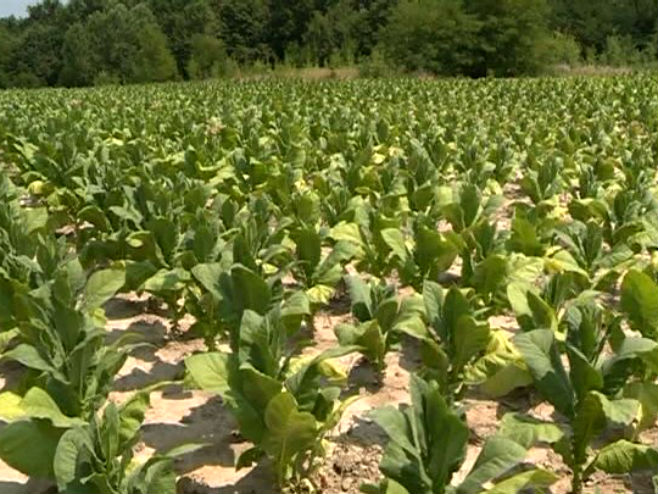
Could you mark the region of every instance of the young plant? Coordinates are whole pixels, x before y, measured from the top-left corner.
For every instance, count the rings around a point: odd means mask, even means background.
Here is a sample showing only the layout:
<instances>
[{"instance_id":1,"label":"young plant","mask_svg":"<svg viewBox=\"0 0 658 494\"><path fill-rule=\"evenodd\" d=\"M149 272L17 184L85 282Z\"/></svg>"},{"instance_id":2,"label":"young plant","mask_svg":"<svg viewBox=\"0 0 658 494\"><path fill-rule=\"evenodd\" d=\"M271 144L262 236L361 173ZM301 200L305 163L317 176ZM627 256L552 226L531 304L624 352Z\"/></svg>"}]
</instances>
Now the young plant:
<instances>
[{"instance_id":1,"label":"young plant","mask_svg":"<svg viewBox=\"0 0 658 494\"><path fill-rule=\"evenodd\" d=\"M193 329L203 335L210 350L215 350L218 337L227 335L232 349L236 349L238 345L241 320L245 311L250 310L262 316L275 309L285 296L279 276L265 277L239 264L231 265L226 262L221 263L201 264L196 266L191 270L200 292L197 298L197 311L202 317ZM295 321L310 316L310 304L304 292L295 292L288 296L289 302L286 306L287 317Z\"/></svg>"},{"instance_id":2,"label":"young plant","mask_svg":"<svg viewBox=\"0 0 658 494\"><path fill-rule=\"evenodd\" d=\"M430 228L423 224L416 224L414 228L414 235L413 240L409 246L401 230L397 229L386 229L381 232L382 237L392 252L393 264L397 271L403 284L408 285L420 290L424 280L438 280L439 275L447 271L453 264L459 253L457 246L446 237L434 229Z\"/></svg>"},{"instance_id":3,"label":"young plant","mask_svg":"<svg viewBox=\"0 0 658 494\"><path fill-rule=\"evenodd\" d=\"M462 466L465 460L469 436L468 426L458 414L449 407L436 384L412 375L410 382L411 406L400 410L388 406L372 413L375 422L387 433L389 440L379 467L385 478L380 485L364 485L361 490L367 494L478 494L482 493L511 494L530 488L546 488L558 479L550 473L540 469L518 470L527 453L526 448L513 440L498 434L487 439L473 467L459 485L452 485L453 476Z\"/></svg>"},{"instance_id":4,"label":"young plant","mask_svg":"<svg viewBox=\"0 0 658 494\"><path fill-rule=\"evenodd\" d=\"M291 236L295 246L295 253L292 273L304 288L311 304L312 308L327 304L333 295L337 284L343 276L343 266L353 258L358 248L348 241L337 241L328 254L323 255L322 248L323 240L322 236L316 229L308 227L302 227L295 230Z\"/></svg>"},{"instance_id":5,"label":"young plant","mask_svg":"<svg viewBox=\"0 0 658 494\"><path fill-rule=\"evenodd\" d=\"M4 174L0 174L0 334L14 329L21 311L14 296L18 293L24 294L42 287L52 281L60 267L73 260L74 256L65 238L56 238L54 234L55 222L45 207L22 206L19 199L21 192ZM10 338L6 332L2 338Z\"/></svg>"},{"instance_id":6,"label":"young plant","mask_svg":"<svg viewBox=\"0 0 658 494\"><path fill-rule=\"evenodd\" d=\"M525 169L524 175L519 184L522 190L536 206L548 201L561 191L562 185L562 180L559 172L564 168L564 164L561 158L554 157L542 164L535 164L535 168L531 167Z\"/></svg>"},{"instance_id":7,"label":"young plant","mask_svg":"<svg viewBox=\"0 0 658 494\"><path fill-rule=\"evenodd\" d=\"M566 327L566 341L564 345L569 362L569 370L565 369L561 359L560 344L557 339L555 331L550 329L538 329L517 335L513 341L523 356L539 391L568 422L562 437L553 439L553 447L562 457L572 471L572 494L580 494L585 480L596 470L613 472L623 467L618 463L624 461L624 451L628 450L627 441L621 440L611 442L610 437L601 435L610 426L629 426L637 419L640 403L633 399L618 397L640 365L653 365L651 357L658 349L658 344L645 338L625 336L619 326L619 320L590 299L585 298L574 302L566 311L561 324ZM615 353L610 356L605 356L604 349L609 342ZM544 427L544 423L537 422L536 427Z\"/></svg>"},{"instance_id":8,"label":"young plant","mask_svg":"<svg viewBox=\"0 0 658 494\"><path fill-rule=\"evenodd\" d=\"M578 265L586 274L590 285L598 289L608 289L614 284L625 266L633 257L633 252L629 246L622 242L617 245L612 249L607 249L603 240L603 229L598 222L591 220L586 223L575 221L555 230L557 238L571 255Z\"/></svg>"},{"instance_id":9,"label":"young plant","mask_svg":"<svg viewBox=\"0 0 658 494\"><path fill-rule=\"evenodd\" d=\"M0 394L0 418L8 422L0 431L0 455L8 464L27 475L52 480L57 484L59 492L93 494L148 494L155 492L176 494L176 475L173 470L173 458L191 451L199 446L182 446L164 454L157 453L143 464L135 465L134 460L134 449L140 437L140 429L150 402L148 391L137 393L120 407L110 401L101 413L94 413L88 420L66 416L48 394L40 388L33 388L23 397L7 392Z\"/></svg>"},{"instance_id":10,"label":"young plant","mask_svg":"<svg viewBox=\"0 0 658 494\"><path fill-rule=\"evenodd\" d=\"M28 292L16 288L11 294L17 333L9 350L3 353L2 358L20 363L30 371L26 381L31 385L40 386L52 396L65 414L77 417L89 417L107 397L115 376L122 366L134 344L128 344L133 335L127 335L111 344L106 345L105 320L102 305L112 297L125 283L125 270L119 265L96 272L87 278L77 260L71 260L58 269L53 280L39 288Z\"/></svg>"},{"instance_id":11,"label":"young plant","mask_svg":"<svg viewBox=\"0 0 658 494\"><path fill-rule=\"evenodd\" d=\"M477 312L472 307L472 303L458 288L452 288L446 291L437 283L426 281L423 290L424 314L427 326L422 325L423 330L420 334L422 346L421 353L425 376L437 382L442 393L450 403L459 399L465 390L465 373L469 366L475 363L487 350L492 334L489 324L481 319Z\"/></svg>"},{"instance_id":12,"label":"young plant","mask_svg":"<svg viewBox=\"0 0 658 494\"><path fill-rule=\"evenodd\" d=\"M358 324L340 324L335 329L335 333L341 346L346 347L356 346L380 373L385 367L385 357L392 346L398 342L400 333L417 334L424 331L422 317L422 304L417 296L406 297L401 299L396 292L395 288L375 280L368 283L357 276L349 276L344 278L349 290L352 307L352 313Z\"/></svg>"},{"instance_id":13,"label":"young plant","mask_svg":"<svg viewBox=\"0 0 658 494\"><path fill-rule=\"evenodd\" d=\"M315 457L324 454L323 438L337 423L344 409L351 401L341 401L340 395L345 376L329 361L354 349L331 350L311 358L295 358L293 340L301 325L301 318L295 316L292 324L285 307L277 307L264 316L248 309L243 312L236 344L231 353L210 353L191 356L185 360L190 385L220 394L235 416L242 436L255 445L237 459L237 468L246 467L264 456L271 458L278 485L303 482L315 466Z\"/></svg>"},{"instance_id":14,"label":"young plant","mask_svg":"<svg viewBox=\"0 0 658 494\"><path fill-rule=\"evenodd\" d=\"M168 494L176 494L176 474L173 468L174 458L198 449L201 445L185 445L177 447L165 453L156 453L144 463L134 464L134 449L140 438L140 430L149 402L149 392L140 392L119 407L110 402L99 416L95 416L89 424L75 426L64 433L58 443L54 459L54 473L60 492L95 494L149 494L153 492Z\"/></svg>"}]
</instances>

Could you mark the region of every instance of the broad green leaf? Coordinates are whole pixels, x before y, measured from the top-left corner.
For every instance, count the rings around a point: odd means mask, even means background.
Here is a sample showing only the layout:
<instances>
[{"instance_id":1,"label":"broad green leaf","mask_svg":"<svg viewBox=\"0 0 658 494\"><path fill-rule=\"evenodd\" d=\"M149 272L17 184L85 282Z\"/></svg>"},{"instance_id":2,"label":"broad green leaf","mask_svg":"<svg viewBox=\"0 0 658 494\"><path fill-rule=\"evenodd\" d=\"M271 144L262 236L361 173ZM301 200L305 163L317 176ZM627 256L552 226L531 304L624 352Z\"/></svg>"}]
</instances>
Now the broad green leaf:
<instances>
[{"instance_id":1,"label":"broad green leaf","mask_svg":"<svg viewBox=\"0 0 658 494\"><path fill-rule=\"evenodd\" d=\"M207 264L199 264L191 269L192 274L200 284L218 300L222 299L223 295L220 289L219 281L220 277L224 271L224 267L219 263L211 263Z\"/></svg>"},{"instance_id":2,"label":"broad green leaf","mask_svg":"<svg viewBox=\"0 0 658 494\"><path fill-rule=\"evenodd\" d=\"M630 442L626 440L619 440L602 448L597 454L594 460L588 470L596 469L611 474L626 474L638 470L647 470L654 471L658 470L658 449L635 443Z\"/></svg>"},{"instance_id":3,"label":"broad green leaf","mask_svg":"<svg viewBox=\"0 0 658 494\"><path fill-rule=\"evenodd\" d=\"M266 313L269 307L271 298L271 293L266 281L250 270L240 265L235 265L231 271L231 276L235 285L235 296L239 301L241 310L252 310L262 315Z\"/></svg>"},{"instance_id":4,"label":"broad green leaf","mask_svg":"<svg viewBox=\"0 0 658 494\"><path fill-rule=\"evenodd\" d=\"M619 425L629 425L637 418L640 405L638 401L633 399L625 399L627 398L610 400L603 394L594 392L600 402L602 411L607 421L612 424Z\"/></svg>"},{"instance_id":5,"label":"broad green leaf","mask_svg":"<svg viewBox=\"0 0 658 494\"><path fill-rule=\"evenodd\" d=\"M86 457L87 454L94 451L94 446L92 438L86 429L78 427L66 431L60 439L55 452L53 463L55 478L59 488L62 492L66 491L67 485L71 483L76 479L78 472L78 461L80 457Z\"/></svg>"},{"instance_id":6,"label":"broad green leaf","mask_svg":"<svg viewBox=\"0 0 658 494\"><path fill-rule=\"evenodd\" d=\"M385 335L383 334L379 323L375 320L355 326L346 324L340 324L335 329L335 333L341 346L348 347L355 345L361 347L364 355L374 364L379 366L383 364L383 359L387 349Z\"/></svg>"},{"instance_id":7,"label":"broad green leaf","mask_svg":"<svg viewBox=\"0 0 658 494\"><path fill-rule=\"evenodd\" d=\"M402 314L395 322L393 329L396 331L409 335L415 338L424 339L429 336L425 323L421 315L417 314Z\"/></svg>"},{"instance_id":8,"label":"broad green leaf","mask_svg":"<svg viewBox=\"0 0 658 494\"><path fill-rule=\"evenodd\" d=\"M473 285L479 293L487 295L492 295L504 285L504 281L508 272L508 260L504 257L500 255L491 255L476 267L473 278Z\"/></svg>"},{"instance_id":9,"label":"broad green leaf","mask_svg":"<svg viewBox=\"0 0 658 494\"><path fill-rule=\"evenodd\" d=\"M500 435L511 439L526 448L530 448L539 443L553 444L563 437L564 433L560 427L554 423L542 421L529 416L513 413L506 413L503 418L499 430Z\"/></svg>"},{"instance_id":10,"label":"broad green leaf","mask_svg":"<svg viewBox=\"0 0 658 494\"><path fill-rule=\"evenodd\" d=\"M106 232L111 231L111 225L105 213L98 206L90 205L82 208L78 213L78 220L81 222L87 222L93 225L101 231Z\"/></svg>"},{"instance_id":11,"label":"broad green leaf","mask_svg":"<svg viewBox=\"0 0 658 494\"><path fill-rule=\"evenodd\" d=\"M335 242L344 241L352 243L356 245L362 245L362 240L358 225L355 223L351 223L341 222L332 228L329 234L330 239L331 237Z\"/></svg>"},{"instance_id":12,"label":"broad green leaf","mask_svg":"<svg viewBox=\"0 0 658 494\"><path fill-rule=\"evenodd\" d=\"M572 424L573 432L574 456L576 462L584 463L587 458L587 449L591 441L600 435L608 424L623 425L628 425L636 418L639 410L639 403L631 399L610 400L601 393L593 391L586 395L579 405L575 419Z\"/></svg>"},{"instance_id":13,"label":"broad green leaf","mask_svg":"<svg viewBox=\"0 0 658 494\"><path fill-rule=\"evenodd\" d=\"M556 332L558 325L557 318L555 312L547 303L534 293L530 285L523 283L516 282L508 284L507 291L508 300L513 310L521 327L525 331L530 331L536 329L549 329Z\"/></svg>"},{"instance_id":14,"label":"broad green leaf","mask_svg":"<svg viewBox=\"0 0 658 494\"><path fill-rule=\"evenodd\" d=\"M90 276L84 289L83 300L80 308L85 311L90 312L100 307L108 301L124 286L126 279L125 269L119 267L98 271Z\"/></svg>"},{"instance_id":15,"label":"broad green leaf","mask_svg":"<svg viewBox=\"0 0 658 494\"><path fill-rule=\"evenodd\" d=\"M424 469L420 459L401 448L397 443L391 442L385 448L383 457L380 463L380 470L386 476L389 481L393 481L397 485L401 485L403 490L399 489L393 492L404 492L426 494L431 494L431 480Z\"/></svg>"},{"instance_id":16,"label":"broad green leaf","mask_svg":"<svg viewBox=\"0 0 658 494\"><path fill-rule=\"evenodd\" d=\"M120 447L130 442L138 433L142 425L147 410L150 404L150 401L148 392L138 392L119 408L119 429Z\"/></svg>"},{"instance_id":17,"label":"broad green leaf","mask_svg":"<svg viewBox=\"0 0 658 494\"><path fill-rule=\"evenodd\" d=\"M27 344L21 344L4 353L3 357L18 362L26 367L40 371L51 372L55 373L55 370L50 363L45 360L39 353L36 348Z\"/></svg>"},{"instance_id":18,"label":"broad green leaf","mask_svg":"<svg viewBox=\"0 0 658 494\"><path fill-rule=\"evenodd\" d=\"M486 490L486 494L515 494L521 491L525 492L527 488L538 489L546 489L559 480L559 476L551 472L539 469L533 469L512 476L494 484L492 488Z\"/></svg>"},{"instance_id":19,"label":"broad green leaf","mask_svg":"<svg viewBox=\"0 0 658 494\"><path fill-rule=\"evenodd\" d=\"M48 393L40 388L34 387L29 390L23 398L21 402L21 408L25 411L25 415L31 418L40 419L45 419L51 421L54 426L60 428L68 428L76 426L84 425L85 423L82 419L69 417L63 414L58 406Z\"/></svg>"},{"instance_id":20,"label":"broad green leaf","mask_svg":"<svg viewBox=\"0 0 658 494\"><path fill-rule=\"evenodd\" d=\"M168 219L161 217L154 218L148 222L148 228L152 233L166 260L169 260L176 247L178 233L176 229L176 225Z\"/></svg>"},{"instance_id":21,"label":"broad green leaf","mask_svg":"<svg viewBox=\"0 0 658 494\"><path fill-rule=\"evenodd\" d=\"M454 353L452 364L454 368L461 369L476 356L485 351L489 343L490 335L490 329L488 323L479 323L473 318L469 316L461 316L457 321L455 326L454 339L455 355Z\"/></svg>"},{"instance_id":22,"label":"broad green leaf","mask_svg":"<svg viewBox=\"0 0 658 494\"><path fill-rule=\"evenodd\" d=\"M229 384L231 369L230 357L226 354L218 353L207 353L189 356L185 360L186 369L192 382L196 386L203 390L209 391L223 396L231 390Z\"/></svg>"},{"instance_id":23,"label":"broad green leaf","mask_svg":"<svg viewBox=\"0 0 658 494\"><path fill-rule=\"evenodd\" d=\"M309 228L300 230L293 235L296 245L296 251L298 259L302 262L302 267L306 274L307 278L311 278L312 275L316 267L320 263L321 255L322 241L320 235L312 229Z\"/></svg>"},{"instance_id":24,"label":"broad green leaf","mask_svg":"<svg viewBox=\"0 0 658 494\"><path fill-rule=\"evenodd\" d=\"M514 389L532 384L533 380L521 355L511 342L506 334L501 331L493 331L485 354L466 369L465 381L471 385L478 385L483 393L494 398L504 396Z\"/></svg>"},{"instance_id":25,"label":"broad green leaf","mask_svg":"<svg viewBox=\"0 0 658 494\"><path fill-rule=\"evenodd\" d=\"M370 285L358 276L346 276L345 280L348 290L351 302L352 312L357 319L363 322L374 318L374 311L372 305L371 292Z\"/></svg>"},{"instance_id":26,"label":"broad green leaf","mask_svg":"<svg viewBox=\"0 0 658 494\"><path fill-rule=\"evenodd\" d=\"M486 395L492 398L499 398L505 396L515 389L526 387L533 383L533 379L525 365L521 365L516 361L492 362L498 357L486 355L475 363L475 365L485 369L485 374L484 381L479 383L480 390Z\"/></svg>"},{"instance_id":27,"label":"broad green leaf","mask_svg":"<svg viewBox=\"0 0 658 494\"><path fill-rule=\"evenodd\" d=\"M388 228L381 231L382 238L388 247L399 260L404 264L408 257L408 252L405 241L404 236L400 230L393 228Z\"/></svg>"},{"instance_id":28,"label":"broad green leaf","mask_svg":"<svg viewBox=\"0 0 658 494\"><path fill-rule=\"evenodd\" d=\"M267 430L262 447L274 460L276 469L279 479L283 479L291 462L296 455L312 448L318 435L318 426L312 414L298 411L296 402L293 396L286 392L282 392L270 400L265 410L264 419Z\"/></svg>"},{"instance_id":29,"label":"broad green leaf","mask_svg":"<svg viewBox=\"0 0 658 494\"><path fill-rule=\"evenodd\" d=\"M242 393L257 410L261 411L265 409L272 398L279 394L282 388L282 383L276 379L259 371L249 364L242 364L239 371L241 376L239 378L242 385Z\"/></svg>"},{"instance_id":30,"label":"broad green leaf","mask_svg":"<svg viewBox=\"0 0 658 494\"><path fill-rule=\"evenodd\" d=\"M449 269L458 255L458 251L456 247L453 243L446 239L437 231L426 228L420 228L416 235L416 246L414 254L416 264L419 266L423 275L436 272L443 272Z\"/></svg>"},{"instance_id":31,"label":"broad green leaf","mask_svg":"<svg viewBox=\"0 0 658 494\"><path fill-rule=\"evenodd\" d=\"M478 187L474 184L465 184L460 191L460 204L463 214L464 225L467 227L472 225L478 216L482 199L482 196Z\"/></svg>"},{"instance_id":32,"label":"broad green leaf","mask_svg":"<svg viewBox=\"0 0 658 494\"><path fill-rule=\"evenodd\" d=\"M526 449L515 441L501 436L493 436L486 441L481 452L478 457L474 466L471 471L457 489L457 494L476 494L480 493L485 484L497 478L506 473L523 460L526 454Z\"/></svg>"},{"instance_id":33,"label":"broad green leaf","mask_svg":"<svg viewBox=\"0 0 658 494\"><path fill-rule=\"evenodd\" d=\"M640 404L640 422L639 427L642 429L647 429L655 425L658 414L658 384L647 382L632 382L624 390L624 397L636 399Z\"/></svg>"},{"instance_id":34,"label":"broad green leaf","mask_svg":"<svg viewBox=\"0 0 658 494\"><path fill-rule=\"evenodd\" d=\"M421 403L426 407L423 418L424 430L427 435L427 446L429 455L427 465L427 472L430 477L435 488L442 485L448 485L453 474L459 467L465 457L466 447L468 441L469 431L465 423L450 409L436 387L430 391L424 393L422 400L417 396L414 405L417 413ZM412 381L412 393L417 385ZM423 430L419 428L418 435L422 434Z\"/></svg>"},{"instance_id":35,"label":"broad green leaf","mask_svg":"<svg viewBox=\"0 0 658 494\"><path fill-rule=\"evenodd\" d=\"M189 272L181 268L177 268L172 270L161 270L144 282L142 289L157 294L161 294L169 292L177 292L181 290L192 280Z\"/></svg>"},{"instance_id":36,"label":"broad green leaf","mask_svg":"<svg viewBox=\"0 0 658 494\"><path fill-rule=\"evenodd\" d=\"M514 339L514 343L522 355L538 389L544 397L554 405L556 409L568 417L573 417L575 410L575 396L567 374L561 362L553 331L540 329L517 335Z\"/></svg>"},{"instance_id":37,"label":"broad green leaf","mask_svg":"<svg viewBox=\"0 0 658 494\"><path fill-rule=\"evenodd\" d=\"M632 327L647 337L656 338L658 335L658 285L647 275L639 271L631 270L626 275L622 283L621 292L621 306L623 311L628 315Z\"/></svg>"},{"instance_id":38,"label":"broad green leaf","mask_svg":"<svg viewBox=\"0 0 658 494\"><path fill-rule=\"evenodd\" d=\"M573 388L579 400L583 398L586 393L593 390L598 390L602 389L604 384L603 377L598 369L596 369L580 351L572 345L568 343L566 345L570 368L569 374Z\"/></svg>"},{"instance_id":39,"label":"broad green leaf","mask_svg":"<svg viewBox=\"0 0 658 494\"><path fill-rule=\"evenodd\" d=\"M391 441L395 443L411 455L417 454L417 446L410 441L409 432L409 427L405 416L398 410L391 406L386 406L381 408L373 410L370 415L373 419L386 433Z\"/></svg>"},{"instance_id":40,"label":"broad green leaf","mask_svg":"<svg viewBox=\"0 0 658 494\"><path fill-rule=\"evenodd\" d=\"M53 478L53 460L59 440L64 431L53 426L51 422L44 420L31 420L29 421L20 421L9 424L0 429L0 458L13 468L27 475L38 478Z\"/></svg>"},{"instance_id":41,"label":"broad green leaf","mask_svg":"<svg viewBox=\"0 0 658 494\"><path fill-rule=\"evenodd\" d=\"M426 311L426 315L427 319L431 324L439 318L440 318L444 301L444 295L442 287L437 283L427 280L423 284L423 299Z\"/></svg>"},{"instance_id":42,"label":"broad green leaf","mask_svg":"<svg viewBox=\"0 0 658 494\"><path fill-rule=\"evenodd\" d=\"M311 315L311 310L309 298L303 291L295 291L283 304L281 310L281 319L287 330L291 332L298 330L304 318Z\"/></svg>"},{"instance_id":43,"label":"broad green leaf","mask_svg":"<svg viewBox=\"0 0 658 494\"><path fill-rule=\"evenodd\" d=\"M46 226L48 222L48 211L45 207L43 208L27 208L23 210L25 222L26 233L32 234L39 230L43 230Z\"/></svg>"}]
</instances>

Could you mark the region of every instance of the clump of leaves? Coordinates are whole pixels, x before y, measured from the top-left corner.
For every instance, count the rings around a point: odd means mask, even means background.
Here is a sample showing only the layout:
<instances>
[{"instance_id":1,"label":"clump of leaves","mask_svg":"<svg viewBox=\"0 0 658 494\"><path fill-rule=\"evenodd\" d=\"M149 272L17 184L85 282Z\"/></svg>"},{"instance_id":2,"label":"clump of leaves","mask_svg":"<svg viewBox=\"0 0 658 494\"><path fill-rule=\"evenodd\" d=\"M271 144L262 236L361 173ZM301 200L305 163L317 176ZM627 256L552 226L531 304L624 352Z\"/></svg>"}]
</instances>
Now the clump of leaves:
<instances>
[{"instance_id":1,"label":"clump of leaves","mask_svg":"<svg viewBox=\"0 0 658 494\"><path fill-rule=\"evenodd\" d=\"M113 296L125 283L125 271L121 265L98 271L87 277L77 260L71 260L59 268L51 281L34 290L26 291L11 283L3 285L0 290L13 301L16 330L10 349L3 353L2 358L20 363L31 371L27 381L32 385L40 386L55 398L59 407L70 416L89 417L106 398L115 376L125 361L129 351L135 346L129 341L135 337L129 334L107 346L102 305Z\"/></svg>"},{"instance_id":2,"label":"clump of leaves","mask_svg":"<svg viewBox=\"0 0 658 494\"><path fill-rule=\"evenodd\" d=\"M539 488L550 486L557 478L552 474L540 469L518 470L526 455L526 448L517 442L500 434L488 438L472 469L459 485L451 485L452 477L461 467L465 459L469 436L468 426L459 415L449 407L442 395L437 384L412 375L410 382L411 406L398 410L392 407L387 407L374 411L372 415L376 423L385 431L389 438L380 466L385 478L380 485L364 485L361 490L367 494L443 494L516 493L530 487Z\"/></svg>"},{"instance_id":3,"label":"clump of leaves","mask_svg":"<svg viewBox=\"0 0 658 494\"><path fill-rule=\"evenodd\" d=\"M14 468L28 475L55 481L60 492L87 494L148 494L155 492L174 494L176 490L176 475L173 469L173 458L196 449L198 445L182 446L164 454L157 453L143 464L134 464L134 448L140 438L140 429L150 402L149 391L138 392L120 407L110 401L101 414L93 414L89 421L65 415L50 396L41 388L33 388L23 397L7 392L0 394L0 418L9 422L0 432L0 457Z\"/></svg>"},{"instance_id":4,"label":"clump of leaves","mask_svg":"<svg viewBox=\"0 0 658 494\"><path fill-rule=\"evenodd\" d=\"M203 335L210 350L215 350L218 337L227 337L232 348L237 348L242 317L245 311L250 310L262 316L275 309L284 297L283 290L279 276L266 277L240 264L231 265L226 263L210 263L196 265L191 271L201 293L198 297L198 312L203 316L193 329ZM310 304L305 294L297 291L290 299L285 311L285 319L289 319L295 323L310 315Z\"/></svg>"},{"instance_id":5,"label":"clump of leaves","mask_svg":"<svg viewBox=\"0 0 658 494\"><path fill-rule=\"evenodd\" d=\"M422 301L416 296L401 298L397 293L394 287L377 280L372 280L368 282L357 276L347 276L345 280L350 296L353 316L357 320L357 324L340 324L334 330L341 346L348 347L356 346L375 367L379 372L385 368L385 357L392 346L398 343L400 334L405 333L417 334L424 331L422 317Z\"/></svg>"},{"instance_id":6,"label":"clump of leaves","mask_svg":"<svg viewBox=\"0 0 658 494\"><path fill-rule=\"evenodd\" d=\"M262 315L250 310L244 310L239 328L238 339L231 353L211 353L195 355L185 360L190 385L217 393L223 398L235 416L243 437L253 443L254 447L241 455L237 462L237 468L246 467L265 455L271 459L278 484L282 486L307 480L315 465L315 458L324 454L323 438L337 424L344 409L351 402L340 398L342 385L347 378L330 360L354 349L330 350L312 358L294 357L295 349L292 341L298 332L301 318L291 327L282 306Z\"/></svg>"},{"instance_id":7,"label":"clump of leaves","mask_svg":"<svg viewBox=\"0 0 658 494\"><path fill-rule=\"evenodd\" d=\"M565 417L567 424L562 433L553 437L553 446L573 472L572 490L574 494L582 492L583 483L596 469L608 472L629 471L633 464L651 460L653 453L644 454L645 447L622 439L611 442L607 435L608 444L595 443L610 426L629 426L639 417L640 403L636 399L620 398L619 395L632 377L638 365L655 365L651 356L658 352L658 343L644 338L625 336L619 327L619 321L592 300L584 299L572 304L565 313L562 324L566 327L566 341L563 346L569 361L569 370L565 369L561 359L561 345L552 329L536 329L517 335L513 341L523 356L539 392ZM605 355L606 344L610 344L614 352L610 357ZM532 428L544 428L551 424L538 421ZM643 457L629 463L629 457ZM521 429L527 433L528 422Z\"/></svg>"},{"instance_id":8,"label":"clump of leaves","mask_svg":"<svg viewBox=\"0 0 658 494\"><path fill-rule=\"evenodd\" d=\"M322 251L323 237L316 229L308 227L302 227L295 230L292 235L292 239L295 245L295 262L292 269L295 279L299 281L304 288L313 308L314 307L327 304L333 295L337 284L343 276L343 266L354 257L358 248L352 243L345 241L337 241L325 256Z\"/></svg>"}]
</instances>

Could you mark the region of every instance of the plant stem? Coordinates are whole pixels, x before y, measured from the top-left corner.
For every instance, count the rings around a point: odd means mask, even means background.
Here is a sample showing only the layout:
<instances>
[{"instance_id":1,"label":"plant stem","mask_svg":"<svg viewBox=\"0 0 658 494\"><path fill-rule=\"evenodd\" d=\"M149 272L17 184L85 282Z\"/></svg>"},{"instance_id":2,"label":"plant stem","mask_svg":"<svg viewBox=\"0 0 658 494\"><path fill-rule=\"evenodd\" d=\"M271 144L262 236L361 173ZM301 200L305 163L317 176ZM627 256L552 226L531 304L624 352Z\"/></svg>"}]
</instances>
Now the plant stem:
<instances>
[{"instance_id":1,"label":"plant stem","mask_svg":"<svg viewBox=\"0 0 658 494\"><path fill-rule=\"evenodd\" d=\"M574 469L572 481L572 494L582 494L582 476L581 467L576 467L578 468Z\"/></svg>"}]
</instances>

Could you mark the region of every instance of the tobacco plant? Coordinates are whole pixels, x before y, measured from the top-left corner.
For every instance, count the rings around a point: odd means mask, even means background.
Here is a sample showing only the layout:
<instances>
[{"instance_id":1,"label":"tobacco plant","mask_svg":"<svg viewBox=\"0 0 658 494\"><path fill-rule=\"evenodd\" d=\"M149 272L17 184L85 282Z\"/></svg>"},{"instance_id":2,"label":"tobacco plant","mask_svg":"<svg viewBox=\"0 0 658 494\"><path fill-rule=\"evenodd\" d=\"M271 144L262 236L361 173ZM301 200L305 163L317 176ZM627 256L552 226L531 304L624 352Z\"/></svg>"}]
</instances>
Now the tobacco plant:
<instances>
[{"instance_id":1,"label":"tobacco plant","mask_svg":"<svg viewBox=\"0 0 658 494\"><path fill-rule=\"evenodd\" d=\"M487 439L473 467L457 486L452 483L453 476L462 466L465 460L469 436L469 428L461 416L449 407L436 384L412 375L410 382L411 406L397 410L391 406L376 410L372 414L373 419L387 434L388 440L380 466L385 478L380 485L364 485L361 490L367 494L443 494L516 493L531 488L546 488L558 479L552 474L543 470L534 468L518 471L527 453L526 447L501 434L495 434Z\"/></svg>"},{"instance_id":2,"label":"tobacco plant","mask_svg":"<svg viewBox=\"0 0 658 494\"><path fill-rule=\"evenodd\" d=\"M582 492L584 482L597 470L612 472L622 469L629 450L641 452L644 446L602 434L610 427L630 427L638 417L641 402L621 396L626 385L632 381L638 367L655 365L651 356L658 351L658 343L644 338L624 335L620 328L620 320L591 299L585 298L572 303L561 320L566 334L564 349L569 362L568 371L561 360L562 350L554 329L536 329L520 334L514 338L514 343L523 356L538 390L565 419L563 435L553 438L552 445L572 471L572 493L577 494ZM604 351L608 343L615 353L607 356ZM645 459L636 461L652 461L653 454L647 450ZM537 427L542 427L544 423L537 423Z\"/></svg>"}]
</instances>

